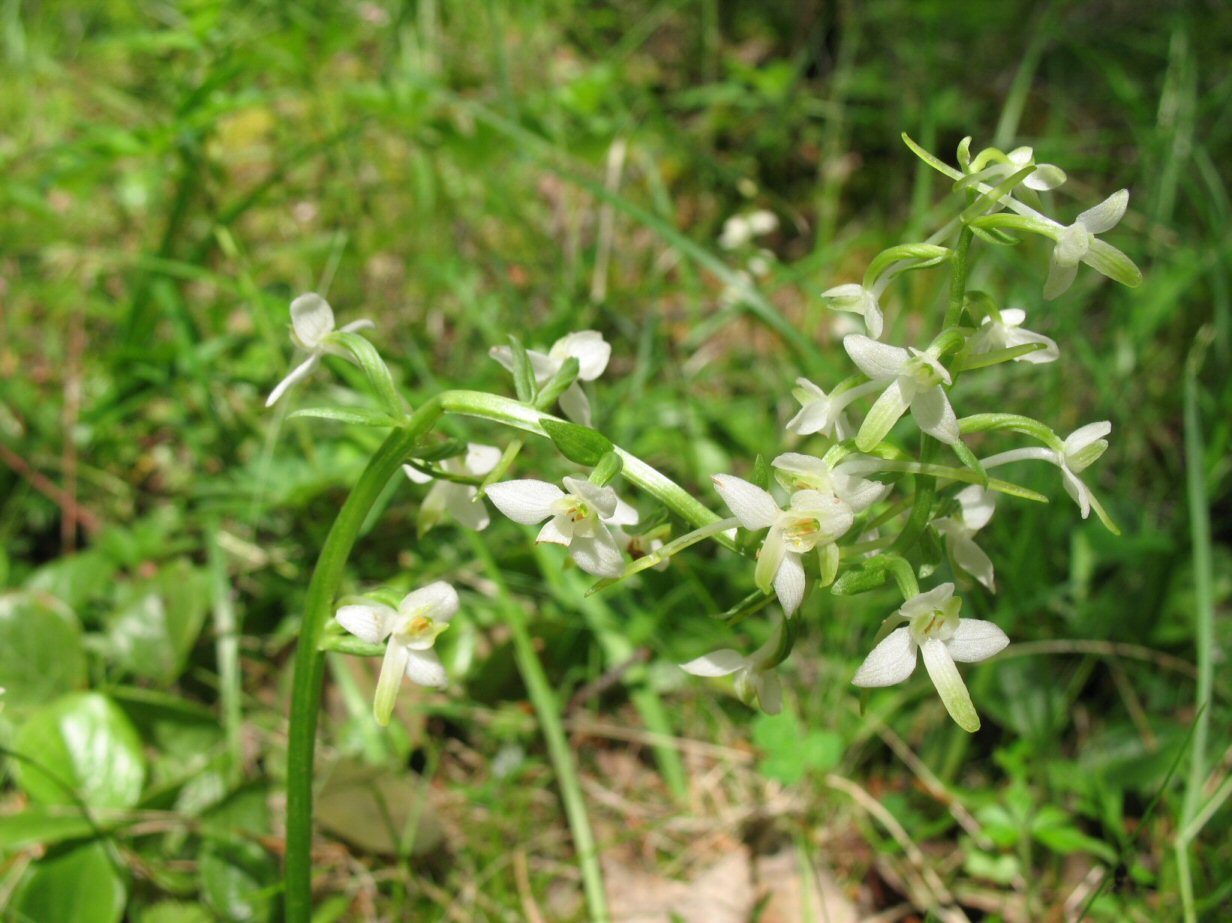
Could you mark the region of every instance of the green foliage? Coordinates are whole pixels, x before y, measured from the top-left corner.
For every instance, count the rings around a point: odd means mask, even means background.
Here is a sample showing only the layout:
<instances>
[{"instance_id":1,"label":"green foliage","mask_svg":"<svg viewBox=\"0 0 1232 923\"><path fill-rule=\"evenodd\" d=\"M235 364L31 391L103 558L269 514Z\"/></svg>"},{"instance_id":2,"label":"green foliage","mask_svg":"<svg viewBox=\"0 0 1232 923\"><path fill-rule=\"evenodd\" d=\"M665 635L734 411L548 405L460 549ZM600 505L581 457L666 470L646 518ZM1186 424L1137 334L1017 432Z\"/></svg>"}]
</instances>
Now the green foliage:
<instances>
[{"instance_id":1,"label":"green foliage","mask_svg":"<svg viewBox=\"0 0 1232 923\"><path fill-rule=\"evenodd\" d=\"M895 604L884 569L851 576L851 595L808 617L782 718L759 718L679 676L683 653L733 645L740 629L716 617L750 590L723 558L702 551L595 595L554 549L527 550L518 527L494 522L491 545L512 602L526 614L581 774L638 805L628 818L597 797L590 806L601 847L628 842L679 872L712 837L678 834L674 819L701 805L757 799L764 781L793 786L803 838L863 837L893 863L900 846L816 781L830 771L856 779L905 826L957 895L996 888L1041 920L1066 905L1078 874L1100 882L1087 919L1151 919L1176 912L1187 879L1199 912L1216 916L1232 879L1228 804L1214 804L1181 863L1171 842L1220 790L1232 684L1214 665L1227 645L1229 468L1232 336L1223 33L1216 4L1174 7L940 3L792 4L195 4L163 8L57 2L7 5L0 19L0 299L0 703L7 787L0 802L0 888L15 919L187 923L215 917L273 918L281 873L267 805L281 789L288 661L312 561L346 492L395 416L391 382L416 406L444 382L508 392L508 376L486 353L511 333L530 345L592 327L616 344L613 375L586 385L605 433L714 502L708 477L776 449L796 373L837 380L839 336L816 293L858 275L888 244L885 227L927 228L946 179L908 161L899 132L947 155L966 132L1064 164L1072 184L1049 196L1072 221L1093 187L1132 190L1128 227L1146 278L1134 295L1087 277L1046 309L1028 282L1006 296L1066 348L1057 377L1023 377L1013 365L959 382L971 397L1010 394L1008 412L1118 421L1096 487L1125 534L1117 539L1070 516L1053 472L1024 471L1023 483L1053 504L1019 504L980 535L997 556L998 597L970 593L970 614L1002 623L1016 644L1001 661L969 673L987 730L967 741L923 697L926 679L870 697L860 718L845 685ZM548 759L477 555L453 527L413 540L420 487L397 481L356 548L346 592L466 573L463 612L440 641L455 689L407 707L387 732L371 727L371 676L354 658L331 662L321 741L418 792L420 771L458 815L443 825L447 863L390 863L380 845L321 829L321 918L349 919L365 906L386 917L522 916L526 900L510 840L528 854L529 893L538 900L570 889L559 863L573 861ZM365 334L390 367L334 356L270 413L261 405L287 368L286 303L308 289L379 325ZM1046 267L1051 243L1024 235L977 264L972 284L988 290ZM905 331L938 305L933 273L909 273L889 296ZM780 228L739 253L716 245L724 220L757 207L776 213ZM901 901L858 847L838 872ZM613 751L644 757L625 788L602 775ZM724 770L696 741L747 754L750 739L761 755ZM495 431L454 421L446 453ZM755 248L768 250L766 275L739 289ZM528 439L521 461L534 466L552 451ZM588 725L618 725L631 741L610 742ZM955 828L954 806L974 816L979 835ZM514 380L524 400L537 397L532 370ZM906 752L936 775L940 791L902 760ZM999 436L992 419L971 445ZM449 905L479 890L484 905Z\"/></svg>"}]
</instances>

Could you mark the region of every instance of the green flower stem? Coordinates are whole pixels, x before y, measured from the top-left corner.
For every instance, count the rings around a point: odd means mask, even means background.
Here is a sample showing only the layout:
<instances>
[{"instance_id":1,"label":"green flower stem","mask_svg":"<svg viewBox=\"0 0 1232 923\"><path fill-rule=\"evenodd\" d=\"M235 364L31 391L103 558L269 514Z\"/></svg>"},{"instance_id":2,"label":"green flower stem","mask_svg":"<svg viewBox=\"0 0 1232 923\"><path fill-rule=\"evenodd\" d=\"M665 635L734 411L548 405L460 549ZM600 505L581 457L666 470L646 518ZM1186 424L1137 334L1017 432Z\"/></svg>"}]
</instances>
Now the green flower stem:
<instances>
[{"instance_id":1,"label":"green flower stem","mask_svg":"<svg viewBox=\"0 0 1232 923\"><path fill-rule=\"evenodd\" d=\"M338 515L322 548L308 590L295 663L287 760L287 835L286 920L290 923L309 923L311 916L311 854L315 739L324 671L323 643L349 554L372 507L421 437L431 430L443 412L479 418L545 437L541 421L558 419L514 400L481 392L447 391L425 403L386 439L374 455ZM619 447L623 476L699 529L721 522L720 517L657 469ZM602 891L587 881L592 913L602 906ZM586 846L589 829L574 831L581 854L594 848ZM731 549L735 542L720 532L714 538ZM563 737L554 744L545 724L551 750L564 746ZM526 660L523 672L533 672L533 666ZM580 792L574 793L580 805Z\"/></svg>"},{"instance_id":2,"label":"green flower stem","mask_svg":"<svg viewBox=\"0 0 1232 923\"><path fill-rule=\"evenodd\" d=\"M720 517L660 471L622 448L616 446L613 451L621 458L623 478L657 499L673 512L698 529L720 521ZM541 421L562 421L558 418L513 400L482 392L457 390L445 392L438 398L445 412L481 418L546 437ZM714 539L729 548L735 550L735 541L720 532Z\"/></svg>"},{"instance_id":3,"label":"green flower stem","mask_svg":"<svg viewBox=\"0 0 1232 923\"><path fill-rule=\"evenodd\" d=\"M970 265L969 257L970 247L974 234L970 227L964 226L961 231L952 262L952 281L949 301L942 329L957 327L960 323L965 297Z\"/></svg>"},{"instance_id":4,"label":"green flower stem","mask_svg":"<svg viewBox=\"0 0 1232 923\"><path fill-rule=\"evenodd\" d=\"M401 428L394 430L376 452L341 509L325 541L309 585L296 655L292 695L287 760L286 920L290 923L310 923L312 913L311 858L315 739L324 671L324 654L319 648L351 550L373 505L419 438L431 429L443 411L437 398L421 406Z\"/></svg>"}]
</instances>

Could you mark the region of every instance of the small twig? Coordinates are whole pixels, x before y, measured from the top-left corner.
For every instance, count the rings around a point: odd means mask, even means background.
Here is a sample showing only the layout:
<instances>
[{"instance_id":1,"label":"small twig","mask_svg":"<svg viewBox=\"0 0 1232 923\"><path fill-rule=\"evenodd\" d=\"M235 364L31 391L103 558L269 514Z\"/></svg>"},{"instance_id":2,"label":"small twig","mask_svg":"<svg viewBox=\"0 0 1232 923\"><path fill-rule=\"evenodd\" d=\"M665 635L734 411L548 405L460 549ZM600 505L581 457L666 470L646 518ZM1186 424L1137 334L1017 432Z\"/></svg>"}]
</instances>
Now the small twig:
<instances>
[{"instance_id":1,"label":"small twig","mask_svg":"<svg viewBox=\"0 0 1232 923\"><path fill-rule=\"evenodd\" d=\"M7 446L0 442L0 460L16 473L27 480L34 488L57 504L67 518L67 511L71 506L75 519L88 533L95 534L102 530L103 526L102 520L87 508L78 504L46 476L33 469L27 461Z\"/></svg>"},{"instance_id":2,"label":"small twig","mask_svg":"<svg viewBox=\"0 0 1232 923\"><path fill-rule=\"evenodd\" d=\"M642 647L635 651L633 655L605 672L595 679L581 686L570 699L565 713L576 711L592 699L602 695L621 681L628 670L640 664L646 663L653 655L648 647Z\"/></svg>"},{"instance_id":3,"label":"small twig","mask_svg":"<svg viewBox=\"0 0 1232 923\"><path fill-rule=\"evenodd\" d=\"M925 856L896 818L879 802L855 782L832 773L826 775L825 780L829 786L847 794L867 813L876 819L900 846L910 863L918 873L940 907L933 908L942 919L969 922L969 918L961 908L956 905L953 895L928 863Z\"/></svg>"},{"instance_id":4,"label":"small twig","mask_svg":"<svg viewBox=\"0 0 1232 923\"><path fill-rule=\"evenodd\" d=\"M545 923L544 918L533 896L525 851L518 850L513 853L513 867L515 879L523 912L528 923Z\"/></svg>"},{"instance_id":5,"label":"small twig","mask_svg":"<svg viewBox=\"0 0 1232 923\"><path fill-rule=\"evenodd\" d=\"M63 514L61 522L62 553L69 554L75 550L77 525L79 518L79 505L77 499L77 466L78 458L74 434L79 420L82 388L81 379L81 363L86 341L81 311L77 310L71 314L66 375L64 385L63 441L62 467L65 485L64 490L67 501L63 506Z\"/></svg>"}]
</instances>

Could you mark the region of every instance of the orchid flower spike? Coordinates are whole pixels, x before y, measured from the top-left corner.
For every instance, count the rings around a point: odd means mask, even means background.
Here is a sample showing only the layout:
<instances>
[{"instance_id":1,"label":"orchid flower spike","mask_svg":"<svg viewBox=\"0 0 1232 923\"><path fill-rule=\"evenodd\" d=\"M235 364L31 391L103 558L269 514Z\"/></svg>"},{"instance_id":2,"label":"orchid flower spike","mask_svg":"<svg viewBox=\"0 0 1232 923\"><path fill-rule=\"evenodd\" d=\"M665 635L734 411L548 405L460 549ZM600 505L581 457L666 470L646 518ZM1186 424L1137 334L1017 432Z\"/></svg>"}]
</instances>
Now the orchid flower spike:
<instances>
[{"instance_id":1,"label":"orchid flower spike","mask_svg":"<svg viewBox=\"0 0 1232 923\"><path fill-rule=\"evenodd\" d=\"M421 503L418 523L420 535L425 534L448 514L464 527L477 531L485 529L490 521L486 506L478 498L478 487L446 480L436 480ZM480 478L492 471L501 458L501 450L492 446L470 443L465 454L444 460L440 466L442 471L449 474ZM424 484L435 481L432 476L408 464L403 466L404 472L413 483Z\"/></svg>"},{"instance_id":2,"label":"orchid flower spike","mask_svg":"<svg viewBox=\"0 0 1232 923\"><path fill-rule=\"evenodd\" d=\"M979 729L980 721L955 662L979 662L996 654L1008 645L1009 639L1000 628L991 622L975 619L960 619L961 599L953 597L954 583L946 583L905 602L895 615L908 623L895 629L875 647L855 674L852 684L862 687L883 687L897 684L908 678L915 669L918 653L922 653L926 668L949 714L960 727L972 733Z\"/></svg>"},{"instance_id":3,"label":"orchid flower spike","mask_svg":"<svg viewBox=\"0 0 1232 923\"><path fill-rule=\"evenodd\" d=\"M989 315L985 317L975 334L968 340L967 348L972 354L979 355L1030 344L1041 344L1044 348L1016 357L1014 361L1041 364L1055 361L1059 356L1057 344L1049 337L1027 330L1021 326L1027 317L1022 309L1009 308L999 311L999 318Z\"/></svg>"},{"instance_id":4,"label":"orchid flower spike","mask_svg":"<svg viewBox=\"0 0 1232 923\"><path fill-rule=\"evenodd\" d=\"M976 579L990 592L994 592L994 567L987 555L973 540L973 535L989 522L995 509L996 494L978 485L970 485L955 495L960 507L957 516L934 520L932 524L941 535L945 536L948 549L955 565Z\"/></svg>"},{"instance_id":5,"label":"orchid flower spike","mask_svg":"<svg viewBox=\"0 0 1232 923\"><path fill-rule=\"evenodd\" d=\"M291 304L290 309L292 324L291 337L296 346L308 352L308 358L295 368L274 388L266 402L267 407L272 406L293 385L308 376L319 363L324 354L347 355L344 351L330 343L329 336L335 331L335 318L331 307L325 299L313 292L298 296ZM376 326L371 320L361 319L341 327L343 333Z\"/></svg>"},{"instance_id":6,"label":"orchid flower spike","mask_svg":"<svg viewBox=\"0 0 1232 923\"><path fill-rule=\"evenodd\" d=\"M379 676L374 701L374 716L379 724L388 725L403 675L424 686L444 688L449 680L433 646L436 639L445 629L459 607L458 594L448 583L438 581L404 596L397 609L375 602L342 606L334 616L342 626L365 642L376 644L389 639Z\"/></svg>"},{"instance_id":7,"label":"orchid flower spike","mask_svg":"<svg viewBox=\"0 0 1232 923\"><path fill-rule=\"evenodd\" d=\"M621 549L608 527L637 524L639 516L633 507L619 499L612 488L596 486L588 481L566 476L563 480L565 491L547 482L529 479L501 482L488 486L486 494L503 514L521 524L533 524L549 519L537 536L537 542L548 542L567 546L570 555L581 569L596 576L613 578L623 575L625 563Z\"/></svg>"},{"instance_id":8,"label":"orchid flower spike","mask_svg":"<svg viewBox=\"0 0 1232 923\"><path fill-rule=\"evenodd\" d=\"M559 399L560 408L568 419L585 426L591 425L591 411L589 400L578 382L595 380L604 372L610 359L611 347L599 332L592 330L569 333L555 342L547 354L533 350L526 350L537 384L546 384L560 369L568 358L576 358L579 363L578 379L563 392ZM498 345L490 350L490 356L510 372L514 370L512 348Z\"/></svg>"},{"instance_id":9,"label":"orchid flower spike","mask_svg":"<svg viewBox=\"0 0 1232 923\"><path fill-rule=\"evenodd\" d=\"M722 474L712 477L716 489L743 527L752 531L770 528L759 552L755 572L755 582L764 593L773 588L787 616L793 615L804 598L805 578L802 555L815 549L823 550L847 532L855 520L850 506L831 493L814 490L802 490L793 493L787 509L782 509L769 493L756 485L735 476Z\"/></svg>"},{"instance_id":10,"label":"orchid flower spike","mask_svg":"<svg viewBox=\"0 0 1232 923\"><path fill-rule=\"evenodd\" d=\"M1121 264L1129 262L1127 257L1116 248L1099 240L1096 235L1110 230L1121 220L1127 209L1129 194L1126 189L1114 193L1101 203L1081 213L1073 224L1060 227L1055 236L1056 243L1051 258L1050 270L1044 288L1044 297L1050 300L1056 298L1070 287L1076 276L1079 262L1084 262L1102 274L1116 279L1122 273Z\"/></svg>"},{"instance_id":11,"label":"orchid flower spike","mask_svg":"<svg viewBox=\"0 0 1232 923\"><path fill-rule=\"evenodd\" d=\"M843 339L844 347L853 361L872 381L887 385L868 413L856 437L856 447L866 453L882 441L902 415L909 409L921 430L946 444L954 445L960 441L958 423L943 386L951 383L950 374L931 352L891 346L862 335L851 335Z\"/></svg>"},{"instance_id":12,"label":"orchid flower spike","mask_svg":"<svg viewBox=\"0 0 1232 923\"><path fill-rule=\"evenodd\" d=\"M751 707L758 707L767 714L774 715L781 711L782 693L781 681L775 669L780 659L785 625L784 619L776 613L774 627L768 641L750 656L744 656L732 649L721 649L680 665L681 669L695 676L717 677L735 674L735 690L740 700Z\"/></svg>"}]
</instances>

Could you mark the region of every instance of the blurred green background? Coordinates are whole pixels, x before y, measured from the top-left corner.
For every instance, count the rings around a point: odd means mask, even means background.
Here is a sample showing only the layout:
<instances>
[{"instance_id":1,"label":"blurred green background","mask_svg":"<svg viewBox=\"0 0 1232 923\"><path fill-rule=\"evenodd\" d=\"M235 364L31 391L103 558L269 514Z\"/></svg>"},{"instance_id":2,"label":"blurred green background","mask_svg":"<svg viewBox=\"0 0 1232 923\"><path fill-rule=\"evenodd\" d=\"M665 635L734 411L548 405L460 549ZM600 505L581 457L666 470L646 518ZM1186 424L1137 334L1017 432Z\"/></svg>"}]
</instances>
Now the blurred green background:
<instances>
[{"instance_id":1,"label":"blurred green background","mask_svg":"<svg viewBox=\"0 0 1232 923\"><path fill-rule=\"evenodd\" d=\"M335 359L270 412L263 400L291 362L286 305L307 289L328 294L341 323L365 316L411 402L450 385L512 391L487 349L512 333L541 348L572 329L598 328L615 347L611 368L592 389L599 427L721 509L707 478L781 450L793 379L805 369L824 388L851 372L818 292L858 277L878 249L929 233L948 182L920 165L898 139L904 130L948 161L964 134L981 146L1026 144L1070 174L1053 207L1063 220L1128 186L1131 212L1109 238L1144 268L1146 284L1127 291L1086 270L1062 299L1042 303L1045 241L982 255L976 277L1062 346L1058 364L985 376L962 409L1028 412L1065 433L1092 419L1113 421L1112 446L1089 480L1125 532L1119 539L1080 519L1045 465L1014 472L1056 502L1046 507L1007 501L980 541L997 564L998 595L968 591L965 612L996 620L1016 644L998 660L966 671L985 729L971 738L950 723L923 675L861 703L848 681L896 597L891 590L806 605L783 717L766 719L672 665L716 647L757 644L757 629L714 620L752 586L744 564L704 546L617 592L584 598L588 582L506 520L476 539L446 525L415 539L416 486L394 484L352 558L350 590L450 579L463 591L463 613L440 643L455 685L442 696L406 687L388 731L370 720L375 664L331 655L321 734L319 919L586 920L578 868L599 862L617 919L661 892L655 918L726 920L699 903L748 878L741 919L796 919L782 895L877 919L1217 919L1231 902L1229 648L1229 199L1232 18L1221 3L625 2L4 2L0 11L0 669L6 783L0 802L0 904L10 920L158 922L277 919L286 698L301 599L317 548L380 433L285 415L297 405L368 403L361 373ZM509 605L528 614L576 758L566 767L548 760L505 625ZM752 253L718 247L724 220L757 208L778 216L759 287L774 315L724 294ZM886 295L890 342L936 329L946 280L921 272ZM578 858L558 798L560 785L581 786L602 856ZM558 471L545 446L527 447L524 477ZM498 431L450 423L452 433L492 443ZM758 899L758 873L780 903ZM763 863L793 856L776 878Z\"/></svg>"}]
</instances>

